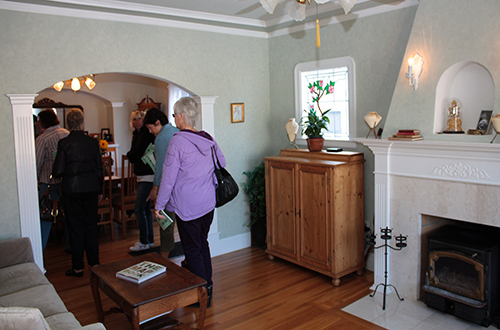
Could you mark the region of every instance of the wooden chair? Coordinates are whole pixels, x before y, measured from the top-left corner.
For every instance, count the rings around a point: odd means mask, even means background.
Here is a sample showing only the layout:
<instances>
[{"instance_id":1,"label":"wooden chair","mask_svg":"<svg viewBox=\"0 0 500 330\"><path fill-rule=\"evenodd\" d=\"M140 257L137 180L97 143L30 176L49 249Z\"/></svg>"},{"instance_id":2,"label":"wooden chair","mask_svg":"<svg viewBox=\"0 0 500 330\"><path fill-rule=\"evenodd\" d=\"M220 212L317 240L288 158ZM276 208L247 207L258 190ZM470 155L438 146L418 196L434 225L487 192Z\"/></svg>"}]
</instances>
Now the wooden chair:
<instances>
[{"instance_id":1,"label":"wooden chair","mask_svg":"<svg viewBox=\"0 0 500 330\"><path fill-rule=\"evenodd\" d=\"M109 156L111 157L113 162L112 171L111 175L118 175L118 169L117 165L118 165L116 152L117 154L117 148L115 147L108 147L107 151L105 152L104 156Z\"/></svg>"},{"instance_id":2,"label":"wooden chair","mask_svg":"<svg viewBox=\"0 0 500 330\"><path fill-rule=\"evenodd\" d=\"M135 214L129 215L130 211L134 210L137 193L137 178L133 172L133 164L129 162L127 155L122 155L122 163L120 183L120 195L113 198L113 204L114 213L113 220L121 225L122 229L123 238L126 238L126 222L129 221L137 220Z\"/></svg>"},{"instance_id":3,"label":"wooden chair","mask_svg":"<svg viewBox=\"0 0 500 330\"><path fill-rule=\"evenodd\" d=\"M98 212L99 218L98 225L103 225L110 224L111 240L114 240L113 219L112 215L113 211L112 204L112 158L109 156L102 156L102 164L104 176L103 190L102 192L103 198L98 204ZM105 220L106 215L108 215L108 219Z\"/></svg>"}]
</instances>

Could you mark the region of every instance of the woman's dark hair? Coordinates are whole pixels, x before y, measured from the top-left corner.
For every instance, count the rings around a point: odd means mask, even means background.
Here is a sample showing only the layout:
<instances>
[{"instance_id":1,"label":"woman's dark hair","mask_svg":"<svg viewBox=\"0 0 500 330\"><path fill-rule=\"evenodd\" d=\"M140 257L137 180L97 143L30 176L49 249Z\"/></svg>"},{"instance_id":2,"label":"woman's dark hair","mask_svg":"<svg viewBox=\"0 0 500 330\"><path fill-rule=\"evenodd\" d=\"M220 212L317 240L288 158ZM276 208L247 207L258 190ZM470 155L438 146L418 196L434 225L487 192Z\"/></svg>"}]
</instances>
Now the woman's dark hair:
<instances>
[{"instance_id":1,"label":"woman's dark hair","mask_svg":"<svg viewBox=\"0 0 500 330\"><path fill-rule=\"evenodd\" d=\"M160 123L163 127L164 126L169 123L168 117L166 116L164 112L161 111L156 108L152 108L148 110L147 110L145 116L143 120L143 124L146 125L146 124L155 125L155 124L158 119Z\"/></svg>"},{"instance_id":2,"label":"woman's dark hair","mask_svg":"<svg viewBox=\"0 0 500 330\"><path fill-rule=\"evenodd\" d=\"M60 124L60 122L55 112L51 109L47 109L42 111L38 114L38 119L42 128L46 129L53 126Z\"/></svg>"}]
</instances>

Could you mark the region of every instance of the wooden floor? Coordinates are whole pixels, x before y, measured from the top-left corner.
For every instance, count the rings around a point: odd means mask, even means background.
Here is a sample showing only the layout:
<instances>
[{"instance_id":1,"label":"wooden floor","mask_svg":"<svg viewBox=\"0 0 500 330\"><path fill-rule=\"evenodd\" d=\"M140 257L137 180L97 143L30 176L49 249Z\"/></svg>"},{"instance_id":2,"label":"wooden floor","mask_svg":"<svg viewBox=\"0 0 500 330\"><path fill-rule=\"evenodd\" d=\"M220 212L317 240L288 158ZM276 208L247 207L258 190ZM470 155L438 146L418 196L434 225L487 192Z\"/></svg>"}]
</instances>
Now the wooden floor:
<instances>
[{"instance_id":1,"label":"wooden floor","mask_svg":"<svg viewBox=\"0 0 500 330\"><path fill-rule=\"evenodd\" d=\"M370 293L370 287L373 282L373 273L369 272L362 276L354 274L344 277L339 287L332 287L330 278L276 258L269 262L264 251L251 247L213 258L214 288L212 307L208 309L204 330L214 330L249 329L254 330L267 329L302 329L306 330L339 329L353 330L384 329L340 310L342 308ZM55 287L69 311L73 313L83 326L98 321L89 283L90 273L87 265L83 278L68 278L63 273L71 267L70 255L63 251L65 246L63 234L53 231L44 254L46 276ZM109 230L106 234L101 227L100 240L100 260L102 264L130 257L128 248L138 240L138 229L130 223L125 240L121 238L119 230L115 227L115 241L110 241ZM106 316L104 324L108 330L127 330L132 328L125 314L114 314ZM171 316L194 327L197 308L184 308L173 312ZM102 293L103 306L104 310L117 306ZM159 244L158 226L156 228L157 234L155 238Z\"/></svg>"}]
</instances>

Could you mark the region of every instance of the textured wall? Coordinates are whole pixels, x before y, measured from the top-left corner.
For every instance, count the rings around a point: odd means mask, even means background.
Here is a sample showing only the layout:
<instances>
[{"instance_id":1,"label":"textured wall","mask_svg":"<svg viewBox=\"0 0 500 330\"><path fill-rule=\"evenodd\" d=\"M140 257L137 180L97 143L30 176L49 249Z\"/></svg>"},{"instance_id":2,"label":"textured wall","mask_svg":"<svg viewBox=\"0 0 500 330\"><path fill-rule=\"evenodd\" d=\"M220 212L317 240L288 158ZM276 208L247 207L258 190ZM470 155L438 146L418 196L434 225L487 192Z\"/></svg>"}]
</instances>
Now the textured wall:
<instances>
[{"instance_id":1,"label":"textured wall","mask_svg":"<svg viewBox=\"0 0 500 330\"><path fill-rule=\"evenodd\" d=\"M425 140L440 140L476 142L490 142L493 136L473 136L461 135L433 134L434 113L436 97L436 88L440 78L447 69L458 62L471 61L481 64L491 73L495 86L500 86L500 1L494 0L475 1L471 0L421 0L415 18L404 59L408 59L417 52L424 57L425 62L418 89L415 91L408 86L408 79L404 77L408 67L406 60L401 63L400 71L384 130L384 138L388 137L402 128L420 128ZM500 100L500 90L496 88L494 113L498 113L498 104ZM463 127L464 130L476 127Z\"/></svg>"},{"instance_id":2,"label":"textured wall","mask_svg":"<svg viewBox=\"0 0 500 330\"><path fill-rule=\"evenodd\" d=\"M60 80L91 73L114 72L126 72L144 74L174 82L198 95L209 96L219 96L215 103L215 136L227 158L229 170L238 182L246 180L242 172L255 166L266 153L266 147L270 137L267 127L261 124L269 122L269 90L268 43L266 39L245 37L144 25L24 13L1 10L0 15L0 32L2 78L0 82L0 94L34 94ZM2 171L0 178L1 238L20 236L16 188L11 107L8 97L0 98L0 110L4 119L0 124L0 140L3 156L0 160ZM219 230L223 238L246 232L249 213L246 198L242 192L236 200L219 210ZM234 102L245 102L245 123L230 124L230 104Z\"/></svg>"}]
</instances>

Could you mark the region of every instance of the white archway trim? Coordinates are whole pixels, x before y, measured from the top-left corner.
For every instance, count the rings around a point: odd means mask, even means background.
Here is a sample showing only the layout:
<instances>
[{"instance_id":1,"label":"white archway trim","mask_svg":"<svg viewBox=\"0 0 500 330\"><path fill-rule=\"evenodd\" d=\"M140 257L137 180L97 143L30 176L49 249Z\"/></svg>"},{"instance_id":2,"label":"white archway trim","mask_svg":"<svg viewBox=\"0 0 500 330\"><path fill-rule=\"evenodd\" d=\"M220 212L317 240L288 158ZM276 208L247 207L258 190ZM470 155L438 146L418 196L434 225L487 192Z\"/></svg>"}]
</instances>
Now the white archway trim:
<instances>
[{"instance_id":1,"label":"white archway trim","mask_svg":"<svg viewBox=\"0 0 500 330\"><path fill-rule=\"evenodd\" d=\"M43 272L43 255L41 237L36 171L35 141L34 134L32 105L37 94L6 94L10 99L12 109L14 136L15 156L17 185L18 189L19 211L21 234L22 237L29 237L32 244L35 262Z\"/></svg>"}]
</instances>

